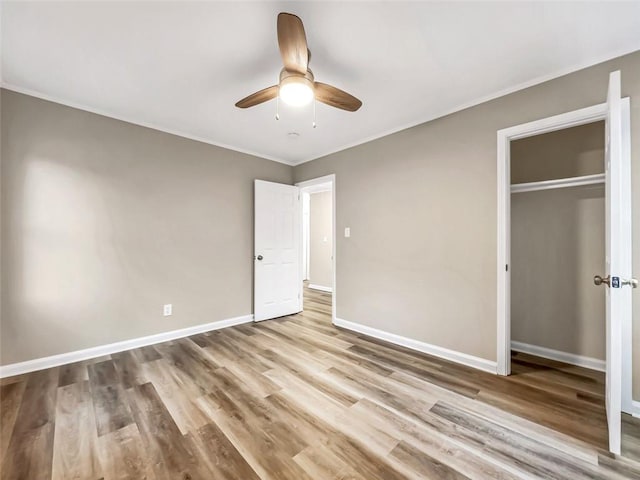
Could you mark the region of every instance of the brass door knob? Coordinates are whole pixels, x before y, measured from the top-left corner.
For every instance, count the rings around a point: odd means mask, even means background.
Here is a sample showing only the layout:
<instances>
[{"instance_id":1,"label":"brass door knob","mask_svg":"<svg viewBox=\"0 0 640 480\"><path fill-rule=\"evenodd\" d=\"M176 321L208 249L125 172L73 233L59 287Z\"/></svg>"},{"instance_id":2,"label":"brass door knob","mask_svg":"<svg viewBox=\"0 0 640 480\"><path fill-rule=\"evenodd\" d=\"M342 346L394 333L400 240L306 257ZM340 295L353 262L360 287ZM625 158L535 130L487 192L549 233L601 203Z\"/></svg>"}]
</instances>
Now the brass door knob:
<instances>
[{"instance_id":1,"label":"brass door knob","mask_svg":"<svg viewBox=\"0 0 640 480\"><path fill-rule=\"evenodd\" d=\"M599 275L595 275L594 278L594 284L597 286L601 286L599 285L605 284L608 286L610 286L610 276L604 277L604 278Z\"/></svg>"}]
</instances>

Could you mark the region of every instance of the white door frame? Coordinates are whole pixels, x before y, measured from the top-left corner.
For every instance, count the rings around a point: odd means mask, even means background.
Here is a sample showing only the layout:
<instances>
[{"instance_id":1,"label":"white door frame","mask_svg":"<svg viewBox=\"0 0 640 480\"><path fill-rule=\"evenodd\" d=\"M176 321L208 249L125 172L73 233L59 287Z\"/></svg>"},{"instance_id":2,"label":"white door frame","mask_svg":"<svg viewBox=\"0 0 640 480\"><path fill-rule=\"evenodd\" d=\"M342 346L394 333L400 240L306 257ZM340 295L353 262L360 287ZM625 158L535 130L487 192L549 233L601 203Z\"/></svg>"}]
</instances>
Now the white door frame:
<instances>
[{"instance_id":1,"label":"white door frame","mask_svg":"<svg viewBox=\"0 0 640 480\"><path fill-rule=\"evenodd\" d=\"M310 248L310 239L309 235L310 231L310 193L301 191L302 213L302 240L303 262L303 276L302 274L303 281L309 279L309 270L310 260L309 256Z\"/></svg>"},{"instance_id":2,"label":"white door frame","mask_svg":"<svg viewBox=\"0 0 640 480\"><path fill-rule=\"evenodd\" d=\"M299 187L301 190L306 187L314 186L320 184L331 183L332 201L332 323L335 323L336 315L337 296L336 273L336 255L337 249L336 236L336 193L335 174L328 175L296 183L295 185ZM302 303L302 308L304 308L304 303ZM302 301L304 301L302 296Z\"/></svg>"},{"instance_id":3,"label":"white door frame","mask_svg":"<svg viewBox=\"0 0 640 480\"><path fill-rule=\"evenodd\" d=\"M511 367L511 326L510 311L511 307L510 288L510 231L511 213L510 142L515 140L582 125L607 119L607 103L597 105L503 129L497 132L497 198L498 202L497 277L497 371L498 375L509 375ZM631 325L622 325L625 340L623 347L622 410L629 413L633 412L632 401L632 386L631 357L632 337L626 333L631 331ZM622 99L623 129L630 129L630 102L628 97Z\"/></svg>"}]
</instances>

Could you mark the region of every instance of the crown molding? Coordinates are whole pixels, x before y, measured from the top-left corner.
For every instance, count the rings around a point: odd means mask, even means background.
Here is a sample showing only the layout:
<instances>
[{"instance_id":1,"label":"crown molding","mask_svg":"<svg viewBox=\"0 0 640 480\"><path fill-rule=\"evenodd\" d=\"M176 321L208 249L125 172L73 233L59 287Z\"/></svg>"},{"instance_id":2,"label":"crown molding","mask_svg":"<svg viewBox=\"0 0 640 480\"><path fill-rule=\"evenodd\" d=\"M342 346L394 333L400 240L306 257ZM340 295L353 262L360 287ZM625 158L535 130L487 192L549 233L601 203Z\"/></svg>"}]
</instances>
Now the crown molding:
<instances>
[{"instance_id":1,"label":"crown molding","mask_svg":"<svg viewBox=\"0 0 640 480\"><path fill-rule=\"evenodd\" d=\"M317 155L298 161L288 161L272 156L215 141L176 130L162 127L158 125L126 117L113 114L103 110L79 104L33 90L10 84L4 81L0 82L0 87L12 91L103 116L159 131L177 136L265 159L292 166L296 166L328 156L399 132L496 99L579 71L638 51L638 49L624 49L613 54L609 54L590 61L582 62L507 88L482 96L449 109L445 109L435 114L431 114L409 122L397 127L390 128L365 137L356 141L347 143Z\"/></svg>"},{"instance_id":2,"label":"crown molding","mask_svg":"<svg viewBox=\"0 0 640 480\"><path fill-rule=\"evenodd\" d=\"M558 70L553 73L540 76L528 81L495 92L475 99L452 108L443 110L438 113L429 115L396 127L382 131L357 141L345 144L320 155L311 157L297 162L293 162L292 165L296 166L328 156L399 132L458 112L502 97L579 71L584 69L598 65L633 53L639 51L638 49L629 50L625 49L614 54L600 57L597 60L579 63L563 69Z\"/></svg>"},{"instance_id":3,"label":"crown molding","mask_svg":"<svg viewBox=\"0 0 640 480\"><path fill-rule=\"evenodd\" d=\"M154 124L137 120L132 118L113 114L104 110L87 106L29 89L10 84L3 81L0 84L1 88L14 92L34 97L43 100L117 120L180 137L237 152L253 156L259 158L285 164L290 166L294 166L294 163L267 155L226 144L212 141L212 140Z\"/></svg>"}]
</instances>

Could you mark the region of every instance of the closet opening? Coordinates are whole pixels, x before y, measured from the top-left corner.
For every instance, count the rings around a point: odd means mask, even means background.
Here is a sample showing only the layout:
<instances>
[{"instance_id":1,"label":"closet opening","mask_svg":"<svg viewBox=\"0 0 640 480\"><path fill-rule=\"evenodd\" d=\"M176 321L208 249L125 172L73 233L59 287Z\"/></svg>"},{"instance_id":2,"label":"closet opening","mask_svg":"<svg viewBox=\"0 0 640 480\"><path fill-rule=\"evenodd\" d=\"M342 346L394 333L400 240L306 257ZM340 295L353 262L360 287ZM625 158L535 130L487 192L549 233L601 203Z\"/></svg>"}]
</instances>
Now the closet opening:
<instances>
[{"instance_id":1,"label":"closet opening","mask_svg":"<svg viewBox=\"0 0 640 480\"><path fill-rule=\"evenodd\" d=\"M589 394L603 403L604 375L593 375L585 369L603 373L606 369L606 334L605 289L594 286L593 277L605 272L605 169L604 165L605 131L604 120L511 141L511 216L511 373L534 372L552 382L571 383L563 377L564 370L585 382L575 382L575 395ZM565 365L581 367L576 369Z\"/></svg>"}]
</instances>

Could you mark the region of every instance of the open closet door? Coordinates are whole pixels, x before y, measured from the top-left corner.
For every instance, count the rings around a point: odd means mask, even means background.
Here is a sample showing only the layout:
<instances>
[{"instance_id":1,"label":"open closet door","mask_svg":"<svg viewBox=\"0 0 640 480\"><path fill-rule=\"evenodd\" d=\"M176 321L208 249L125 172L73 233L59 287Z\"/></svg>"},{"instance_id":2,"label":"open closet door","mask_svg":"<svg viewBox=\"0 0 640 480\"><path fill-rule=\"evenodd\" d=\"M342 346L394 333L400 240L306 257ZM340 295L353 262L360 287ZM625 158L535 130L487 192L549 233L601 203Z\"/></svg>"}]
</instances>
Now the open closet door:
<instances>
[{"instance_id":1,"label":"open closet door","mask_svg":"<svg viewBox=\"0 0 640 480\"><path fill-rule=\"evenodd\" d=\"M606 288L606 408L609 436L609 450L619 455L621 447L621 390L622 368L622 326L629 323L631 314L631 229L630 162L628 131L623 126L620 71L610 73L607 103L605 158L606 188L606 275L604 279L598 276L594 278L596 285L604 284Z\"/></svg>"},{"instance_id":2,"label":"open closet door","mask_svg":"<svg viewBox=\"0 0 640 480\"><path fill-rule=\"evenodd\" d=\"M295 186L255 180L255 202L254 263L255 268L254 279L254 320L259 321L297 313L301 310L301 292L302 288L301 269L301 212L299 194L299 188Z\"/></svg>"}]
</instances>

